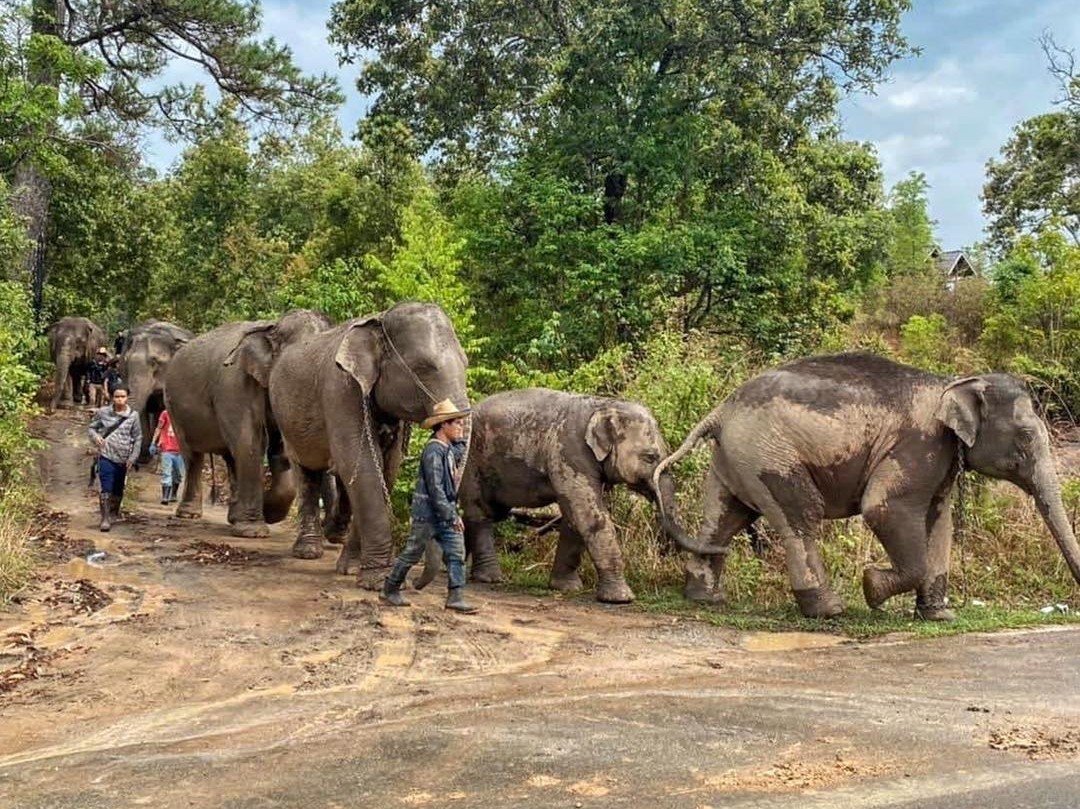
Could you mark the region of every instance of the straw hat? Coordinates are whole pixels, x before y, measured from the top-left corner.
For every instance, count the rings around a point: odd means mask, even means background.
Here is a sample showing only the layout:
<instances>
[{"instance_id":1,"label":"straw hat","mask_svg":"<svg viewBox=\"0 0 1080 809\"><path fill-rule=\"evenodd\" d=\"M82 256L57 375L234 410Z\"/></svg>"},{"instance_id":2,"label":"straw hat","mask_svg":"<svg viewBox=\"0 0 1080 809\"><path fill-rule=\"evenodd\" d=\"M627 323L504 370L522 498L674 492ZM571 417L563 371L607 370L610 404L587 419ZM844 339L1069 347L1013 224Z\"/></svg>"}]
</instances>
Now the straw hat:
<instances>
[{"instance_id":1,"label":"straw hat","mask_svg":"<svg viewBox=\"0 0 1080 809\"><path fill-rule=\"evenodd\" d=\"M430 416L423 420L422 425L423 429L431 429L444 422L464 417L470 413L471 409L467 407L460 411L449 398L447 398L437 403L434 407Z\"/></svg>"},{"instance_id":2,"label":"straw hat","mask_svg":"<svg viewBox=\"0 0 1080 809\"><path fill-rule=\"evenodd\" d=\"M108 350L104 347L99 347L96 353L99 354L108 354Z\"/></svg>"}]
</instances>

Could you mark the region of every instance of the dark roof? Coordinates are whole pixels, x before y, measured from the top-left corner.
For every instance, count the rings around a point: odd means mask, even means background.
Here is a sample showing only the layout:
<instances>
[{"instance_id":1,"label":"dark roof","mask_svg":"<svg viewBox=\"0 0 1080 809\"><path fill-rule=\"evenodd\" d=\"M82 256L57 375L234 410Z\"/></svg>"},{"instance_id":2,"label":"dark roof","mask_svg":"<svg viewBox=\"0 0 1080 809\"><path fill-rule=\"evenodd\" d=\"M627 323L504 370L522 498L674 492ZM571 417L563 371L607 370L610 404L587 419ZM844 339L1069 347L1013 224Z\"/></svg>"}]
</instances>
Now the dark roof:
<instances>
[{"instance_id":1,"label":"dark roof","mask_svg":"<svg viewBox=\"0 0 1080 809\"><path fill-rule=\"evenodd\" d=\"M974 268L962 250L942 251L936 249L931 252L931 256L934 260L937 270L947 276L966 276L975 274Z\"/></svg>"}]
</instances>

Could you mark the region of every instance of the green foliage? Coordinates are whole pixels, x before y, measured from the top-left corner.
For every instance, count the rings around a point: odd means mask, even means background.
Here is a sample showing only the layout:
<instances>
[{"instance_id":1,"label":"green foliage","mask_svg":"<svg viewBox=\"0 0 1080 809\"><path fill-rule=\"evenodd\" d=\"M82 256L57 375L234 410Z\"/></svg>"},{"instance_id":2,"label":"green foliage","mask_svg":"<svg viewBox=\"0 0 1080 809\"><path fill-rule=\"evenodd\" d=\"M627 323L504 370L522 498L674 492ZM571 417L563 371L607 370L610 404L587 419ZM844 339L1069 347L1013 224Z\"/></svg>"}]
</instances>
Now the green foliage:
<instances>
[{"instance_id":1,"label":"green foliage","mask_svg":"<svg viewBox=\"0 0 1080 809\"><path fill-rule=\"evenodd\" d=\"M892 229L889 245L887 264L888 271L891 275L918 273L928 269L931 262L930 253L935 243L933 228L936 223L929 217L927 196L929 185L923 173L911 172L906 180L898 182L890 192L889 207Z\"/></svg>"},{"instance_id":2,"label":"green foliage","mask_svg":"<svg viewBox=\"0 0 1080 809\"><path fill-rule=\"evenodd\" d=\"M952 371L952 359L954 350L945 319L941 314L934 314L928 317L913 315L901 328L901 358L908 363L938 373L946 374Z\"/></svg>"}]
</instances>

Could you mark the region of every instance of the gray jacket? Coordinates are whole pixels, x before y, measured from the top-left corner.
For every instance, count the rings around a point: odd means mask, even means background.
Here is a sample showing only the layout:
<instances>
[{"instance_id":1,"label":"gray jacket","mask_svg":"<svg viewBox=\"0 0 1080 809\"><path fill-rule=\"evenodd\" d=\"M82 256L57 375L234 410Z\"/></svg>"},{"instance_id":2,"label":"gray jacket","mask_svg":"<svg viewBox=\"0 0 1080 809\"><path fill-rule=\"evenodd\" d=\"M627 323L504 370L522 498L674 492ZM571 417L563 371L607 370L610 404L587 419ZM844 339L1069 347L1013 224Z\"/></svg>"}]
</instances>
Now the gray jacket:
<instances>
[{"instance_id":1,"label":"gray jacket","mask_svg":"<svg viewBox=\"0 0 1080 809\"><path fill-rule=\"evenodd\" d=\"M141 451L142 435L139 414L130 406L125 414L117 414L110 404L96 410L91 420L88 433L92 444L96 447L98 438L120 421L125 420L109 434L99 452L101 456L117 464L131 464L137 460Z\"/></svg>"}]
</instances>

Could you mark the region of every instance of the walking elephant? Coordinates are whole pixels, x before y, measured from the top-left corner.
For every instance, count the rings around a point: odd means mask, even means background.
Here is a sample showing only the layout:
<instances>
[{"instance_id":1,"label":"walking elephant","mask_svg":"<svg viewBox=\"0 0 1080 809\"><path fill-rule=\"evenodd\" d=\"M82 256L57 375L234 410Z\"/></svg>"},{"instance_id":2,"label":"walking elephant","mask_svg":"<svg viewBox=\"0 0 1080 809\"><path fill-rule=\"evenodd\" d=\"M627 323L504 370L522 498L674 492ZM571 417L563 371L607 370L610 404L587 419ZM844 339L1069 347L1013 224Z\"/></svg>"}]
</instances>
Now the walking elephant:
<instances>
[{"instance_id":1,"label":"walking elephant","mask_svg":"<svg viewBox=\"0 0 1080 809\"><path fill-rule=\"evenodd\" d=\"M300 526L294 554L313 559L323 554L317 511L321 472L331 469L335 474L343 507L353 515L348 540L337 561L337 570L345 574L353 563L359 563L358 584L369 589L380 587L392 561L388 491L392 487L408 437L409 422L422 422L436 402L449 397L458 407L467 405L465 378L467 361L449 319L436 304L402 303L379 315L355 319L283 350L270 375L270 402L291 460L299 468Z\"/></svg>"},{"instance_id":2,"label":"walking elephant","mask_svg":"<svg viewBox=\"0 0 1080 809\"><path fill-rule=\"evenodd\" d=\"M143 442L140 454L142 461L147 460L150 441L153 434L158 416L164 408L164 389L166 372L174 356L179 349L194 338L193 332L171 323L157 320L149 320L133 328L125 339L124 352L121 356L120 373L129 390L129 405L139 413L142 428Z\"/></svg>"},{"instance_id":3,"label":"walking elephant","mask_svg":"<svg viewBox=\"0 0 1080 809\"><path fill-rule=\"evenodd\" d=\"M56 410L62 399L67 401L69 394L72 402L80 403L82 399L82 381L98 349L105 346L106 336L103 330L89 319L82 317L69 316L63 318L49 328L47 332L51 358L55 366L54 389L50 403L50 410Z\"/></svg>"},{"instance_id":4,"label":"walking elephant","mask_svg":"<svg viewBox=\"0 0 1080 809\"><path fill-rule=\"evenodd\" d=\"M300 343L332 325L323 314L307 310L293 310L277 320L228 323L192 340L175 354L165 375L166 403L183 452L188 471L176 516L190 518L202 517L202 466L207 453L222 455L230 476L230 499L228 518L233 536L260 537L269 535L268 523L280 522L288 513L296 492L281 436L270 409L267 389L272 366L285 347ZM264 491L263 458L267 456L270 473L269 490Z\"/></svg>"},{"instance_id":5,"label":"walking elephant","mask_svg":"<svg viewBox=\"0 0 1080 809\"><path fill-rule=\"evenodd\" d=\"M512 507L543 507L557 502L561 511L560 536L550 582L551 588L570 592L582 586L578 572L583 550L587 550L598 572L597 600L620 604L632 601L634 596L624 577L622 556L616 540L614 524L605 504L605 492L620 483L653 501L663 503L661 525L666 535L683 549L699 552L704 548L685 535L676 521L674 482L669 474L661 474L654 485L653 474L668 451L652 413L639 403L541 389L530 389L501 393L483 400L473 409L469 459L463 475L459 495L465 523L467 549L472 557L472 579L479 581L497 581L502 578L493 542L493 522L507 518ZM417 585L423 586L433 573L431 556Z\"/></svg>"},{"instance_id":6,"label":"walking elephant","mask_svg":"<svg viewBox=\"0 0 1080 809\"><path fill-rule=\"evenodd\" d=\"M874 609L894 595L915 589L917 615L927 620L949 620L947 582L952 531L950 506L954 484L960 466L1012 482L1034 498L1074 577L1080 583L1080 551L1063 506L1047 430L1022 384L1010 375L994 374L949 380L872 355L844 354L802 359L761 374L740 387L692 430L682 445L658 468L658 476L706 437L715 442L705 488L704 521L698 537L726 547L733 536L763 514L783 541L789 578L799 608L806 617L830 617L843 611L842 601L830 588L816 541L821 521L860 515L881 542L891 561L890 569L865 568L862 586L867 603ZM723 601L722 577L725 554L692 558L687 566L685 595L694 600Z\"/></svg>"}]
</instances>

